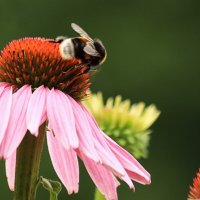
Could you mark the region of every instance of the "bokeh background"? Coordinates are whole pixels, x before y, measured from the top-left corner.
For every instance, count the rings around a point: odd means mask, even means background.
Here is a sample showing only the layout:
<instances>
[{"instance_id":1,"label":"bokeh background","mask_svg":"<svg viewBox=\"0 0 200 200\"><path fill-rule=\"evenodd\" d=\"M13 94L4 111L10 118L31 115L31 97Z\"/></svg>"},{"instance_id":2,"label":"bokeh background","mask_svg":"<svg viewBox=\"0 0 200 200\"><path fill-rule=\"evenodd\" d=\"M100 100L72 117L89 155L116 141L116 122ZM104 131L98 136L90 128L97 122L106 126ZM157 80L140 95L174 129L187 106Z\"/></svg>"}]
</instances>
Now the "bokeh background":
<instances>
[{"instance_id":1,"label":"bokeh background","mask_svg":"<svg viewBox=\"0 0 200 200\"><path fill-rule=\"evenodd\" d=\"M54 38L59 35L76 36L70 27L70 23L75 22L83 27L93 37L99 37L104 43L108 52L108 58L102 68L93 81L92 88L93 92L102 91L105 97L114 96L120 94L125 98L129 98L134 102L144 101L148 104L155 103L162 113L159 119L153 127L153 132L149 149L150 153L148 159L140 161L152 175L152 183L149 187L136 184L136 192L132 193L124 183L118 190L120 200L128 200L133 199L142 200L146 199L155 200L179 200L186 199L189 187L196 172L200 166L200 127L200 86L199 82L200 70L199 66L200 60L200 22L199 1L173 0L143 0L139 1L133 0L56 0L36 0L32 1L22 0L11 1L7 0L0 0L0 46L1 50L10 40L28 36L42 36L50 38ZM78 194L68 197L64 188L59 196L60 200L69 199L76 200L80 199L93 200L94 186L87 173L81 163L80 191ZM0 199L12 199L12 194L8 189L4 169L4 162L0 161ZM41 174L45 177L58 180L53 170L46 147L43 156ZM39 187L37 199L48 199L48 193Z\"/></svg>"}]
</instances>

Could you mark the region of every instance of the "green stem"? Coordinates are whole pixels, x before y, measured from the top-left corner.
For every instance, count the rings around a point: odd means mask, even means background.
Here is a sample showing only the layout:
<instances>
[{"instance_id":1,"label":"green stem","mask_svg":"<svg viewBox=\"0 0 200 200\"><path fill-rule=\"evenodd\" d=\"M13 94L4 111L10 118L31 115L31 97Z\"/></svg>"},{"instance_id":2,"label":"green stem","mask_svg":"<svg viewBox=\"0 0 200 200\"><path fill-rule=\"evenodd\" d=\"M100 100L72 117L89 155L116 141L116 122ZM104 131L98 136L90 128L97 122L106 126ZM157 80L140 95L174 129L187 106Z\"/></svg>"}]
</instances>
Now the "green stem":
<instances>
[{"instance_id":1,"label":"green stem","mask_svg":"<svg viewBox=\"0 0 200 200\"><path fill-rule=\"evenodd\" d=\"M15 183L14 200L33 200L35 199L38 180L40 162L43 145L45 134L46 123L44 123L44 124L40 126L39 131L38 137L32 136L28 130L25 136L17 150L16 161L16 166Z\"/></svg>"},{"instance_id":2,"label":"green stem","mask_svg":"<svg viewBox=\"0 0 200 200\"><path fill-rule=\"evenodd\" d=\"M95 196L94 200L105 200L105 197L101 194L97 188L95 188Z\"/></svg>"}]
</instances>

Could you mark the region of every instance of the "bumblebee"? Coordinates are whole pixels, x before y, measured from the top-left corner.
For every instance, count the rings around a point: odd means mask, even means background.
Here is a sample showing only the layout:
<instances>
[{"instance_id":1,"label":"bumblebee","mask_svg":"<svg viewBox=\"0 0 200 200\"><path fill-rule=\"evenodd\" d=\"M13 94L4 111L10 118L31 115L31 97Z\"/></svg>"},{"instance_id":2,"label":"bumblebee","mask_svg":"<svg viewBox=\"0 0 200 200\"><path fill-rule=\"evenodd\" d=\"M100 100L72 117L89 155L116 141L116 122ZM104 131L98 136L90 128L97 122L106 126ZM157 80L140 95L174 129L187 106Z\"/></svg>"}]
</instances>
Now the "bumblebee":
<instances>
[{"instance_id":1,"label":"bumblebee","mask_svg":"<svg viewBox=\"0 0 200 200\"><path fill-rule=\"evenodd\" d=\"M59 42L60 44L59 48L60 52L62 58L66 60L71 59L80 59L84 65L88 66L89 70L97 68L97 66L101 65L105 60L107 55L106 52L105 48L102 43L99 39L95 39L93 40L81 27L74 23L71 24L72 29L80 35L80 37L69 38L61 36L56 38L56 42Z\"/></svg>"}]
</instances>

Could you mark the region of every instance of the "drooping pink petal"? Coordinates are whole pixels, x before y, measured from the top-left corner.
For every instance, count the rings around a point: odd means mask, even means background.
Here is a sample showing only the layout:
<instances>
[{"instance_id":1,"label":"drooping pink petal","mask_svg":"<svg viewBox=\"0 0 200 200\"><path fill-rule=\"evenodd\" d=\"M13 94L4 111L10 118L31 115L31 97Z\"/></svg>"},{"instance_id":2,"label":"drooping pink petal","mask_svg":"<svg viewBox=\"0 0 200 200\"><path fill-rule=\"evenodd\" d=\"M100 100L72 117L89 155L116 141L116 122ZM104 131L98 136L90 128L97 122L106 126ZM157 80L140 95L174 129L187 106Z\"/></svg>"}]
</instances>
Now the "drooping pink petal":
<instances>
[{"instance_id":1,"label":"drooping pink petal","mask_svg":"<svg viewBox=\"0 0 200 200\"><path fill-rule=\"evenodd\" d=\"M108 146L105 141L106 140L102 140L98 137L99 135L100 129L95 125L91 119L91 115L85 110L86 116L92 130L93 137L95 138L95 148L96 148L98 152L100 157L101 157L103 163L108 166L112 169L116 171L116 173L117 173L122 176L124 175L124 170L120 164L117 160L114 155L108 147Z\"/></svg>"},{"instance_id":2,"label":"drooping pink petal","mask_svg":"<svg viewBox=\"0 0 200 200\"><path fill-rule=\"evenodd\" d=\"M7 86L9 84L5 82L0 82L0 87L5 86Z\"/></svg>"},{"instance_id":3,"label":"drooping pink petal","mask_svg":"<svg viewBox=\"0 0 200 200\"><path fill-rule=\"evenodd\" d=\"M103 165L107 167L110 170L117 176L121 179L126 182L131 190L134 190L134 186L130 178L127 173L123 167L122 163L119 162L119 161L110 149L108 145L106 143L104 139L100 134L96 134L96 140L97 138L96 144L96 148L98 149L100 156L102 160ZM118 172L122 171L121 172L121 173ZM96 133L98 133L97 131Z\"/></svg>"},{"instance_id":4,"label":"drooping pink petal","mask_svg":"<svg viewBox=\"0 0 200 200\"><path fill-rule=\"evenodd\" d=\"M131 178L132 179L142 184L150 184L151 181L150 176L150 175L135 158L128 152L121 147L104 133L102 133L113 152L117 158L122 164L128 174Z\"/></svg>"},{"instance_id":5,"label":"drooping pink petal","mask_svg":"<svg viewBox=\"0 0 200 200\"><path fill-rule=\"evenodd\" d=\"M30 98L27 110L26 119L27 127L32 134L36 134L34 135L37 136L39 126L47 119L43 119L43 116L46 116L46 101L47 97L48 89L43 86L41 86L35 90L31 96L31 98Z\"/></svg>"},{"instance_id":6,"label":"drooping pink petal","mask_svg":"<svg viewBox=\"0 0 200 200\"><path fill-rule=\"evenodd\" d=\"M96 122L94 119L86 109L83 105L82 107L86 114L88 120L90 124L93 131L93 137L95 137L95 146L97 150L102 161L102 164L111 170L114 174L127 183L130 189L134 190L134 187L132 182L124 168L120 162L111 150L106 141L106 140L101 133L101 131L98 127Z\"/></svg>"},{"instance_id":7,"label":"drooping pink petal","mask_svg":"<svg viewBox=\"0 0 200 200\"><path fill-rule=\"evenodd\" d=\"M79 172L78 161L76 153L72 148L66 150L62 145L55 137L52 132L48 132L47 135L48 148L53 166L58 176L67 189L69 194L76 193L78 192L79 184Z\"/></svg>"},{"instance_id":8,"label":"drooping pink petal","mask_svg":"<svg viewBox=\"0 0 200 200\"><path fill-rule=\"evenodd\" d=\"M107 169L102 165L100 163L96 163L92 160L88 158L82 154L80 154L80 158L82 159L87 170L89 174L96 186L100 191L106 198L108 200L116 200L118 199L116 189L120 184L117 180L112 173L112 172Z\"/></svg>"},{"instance_id":9,"label":"drooping pink petal","mask_svg":"<svg viewBox=\"0 0 200 200\"><path fill-rule=\"evenodd\" d=\"M26 124L26 114L28 103L32 93L31 91L31 87L27 85L26 85L21 88L15 93L13 94L12 101L11 112L12 114L10 116L9 121L6 132L4 138L0 147L0 157L2 157L6 158L10 157L17 148L26 133L27 129Z\"/></svg>"},{"instance_id":10,"label":"drooping pink petal","mask_svg":"<svg viewBox=\"0 0 200 200\"><path fill-rule=\"evenodd\" d=\"M102 142L102 141L106 142L109 147L114 155L121 164L130 178L140 183L145 184L150 184L151 180L150 179L150 175L141 165L134 157L121 147L117 144L110 138L100 130L99 129L99 134L96 134L96 136L100 139L98 140ZM88 120L90 120L90 123L97 127L97 124L94 118L91 116L90 115L84 107L83 108L88 114ZM129 181L127 176L125 175L126 176L121 178L129 185L130 188L130 181ZM106 146L105 143L104 146ZM115 149L114 147L115 145Z\"/></svg>"},{"instance_id":11,"label":"drooping pink petal","mask_svg":"<svg viewBox=\"0 0 200 200\"><path fill-rule=\"evenodd\" d=\"M15 176L16 160L16 150L8 159L7 158L5 162L6 170L6 175L8 184L11 191L14 191L15 180Z\"/></svg>"},{"instance_id":12,"label":"drooping pink petal","mask_svg":"<svg viewBox=\"0 0 200 200\"><path fill-rule=\"evenodd\" d=\"M2 93L1 92L0 101L0 145L1 143L3 138L7 127L10 115L12 100L12 87L7 87L7 89L6 87Z\"/></svg>"},{"instance_id":13,"label":"drooping pink petal","mask_svg":"<svg viewBox=\"0 0 200 200\"><path fill-rule=\"evenodd\" d=\"M1 82L0 85L0 95L1 95L5 88L8 84L9 83Z\"/></svg>"},{"instance_id":14,"label":"drooping pink petal","mask_svg":"<svg viewBox=\"0 0 200 200\"><path fill-rule=\"evenodd\" d=\"M76 132L74 115L73 112L71 104L69 98L62 92L61 91L52 89L49 93L48 95L47 102L47 114L49 121L49 123L56 137L63 145L67 150L71 148L77 148L79 144L78 137Z\"/></svg>"},{"instance_id":15,"label":"drooping pink petal","mask_svg":"<svg viewBox=\"0 0 200 200\"><path fill-rule=\"evenodd\" d=\"M79 139L79 151L83 152L85 155L92 159L96 162L101 162L97 152L94 145L94 139L90 125L87 119L86 115L82 109L82 108L79 103L78 103L73 99L69 96L68 97L70 100L72 107L74 113L75 119L76 128Z\"/></svg>"}]
</instances>

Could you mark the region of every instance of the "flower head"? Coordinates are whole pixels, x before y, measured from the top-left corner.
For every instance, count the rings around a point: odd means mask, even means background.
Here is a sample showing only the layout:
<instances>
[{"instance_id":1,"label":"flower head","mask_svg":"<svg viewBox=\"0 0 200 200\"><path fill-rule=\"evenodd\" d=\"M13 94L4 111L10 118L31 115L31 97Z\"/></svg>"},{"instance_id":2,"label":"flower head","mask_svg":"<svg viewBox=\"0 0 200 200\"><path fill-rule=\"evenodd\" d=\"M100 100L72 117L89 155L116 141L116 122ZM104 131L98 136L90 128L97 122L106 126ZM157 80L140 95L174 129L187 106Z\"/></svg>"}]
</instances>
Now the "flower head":
<instances>
[{"instance_id":1,"label":"flower head","mask_svg":"<svg viewBox=\"0 0 200 200\"><path fill-rule=\"evenodd\" d=\"M67 189L69 194L78 192L79 174L77 155L83 161L89 174L100 191L105 195L107 200L116 200L117 196L116 189L119 183L115 177L118 177L126 182L131 189L135 189L131 180L144 184L150 184L150 175L132 156L101 131L93 117L80 102L87 94L87 90L90 84L87 66L83 65L80 60L76 59L66 60L62 59L59 52L59 44L43 38L26 38L13 41L5 47L1 53L0 60L0 116L0 153L0 157L6 159L6 171L10 188L14 191L14 180L16 157L16 150L26 134L31 134L37 137L39 127L46 121L48 121L47 141L50 155L54 168L58 176Z\"/></svg>"},{"instance_id":2,"label":"flower head","mask_svg":"<svg viewBox=\"0 0 200 200\"><path fill-rule=\"evenodd\" d=\"M195 178L193 180L193 186L190 186L190 192L189 190L188 200L200 200L200 168L198 173L197 171L197 174Z\"/></svg>"},{"instance_id":3,"label":"flower head","mask_svg":"<svg viewBox=\"0 0 200 200\"><path fill-rule=\"evenodd\" d=\"M51 42L49 40L42 38L23 38L25 39L15 40L8 44L3 50L1 54L0 61L0 81L3 82L9 83L14 86L15 90L19 89L25 85L29 85L33 91L40 86L46 87L50 89L54 88L66 93L72 97L77 100L81 100L86 94L86 92L90 84L89 81L89 74L85 72L87 68L86 66L82 65L80 60L76 59L67 60L63 60L60 55L59 48L59 44Z\"/></svg>"},{"instance_id":4,"label":"flower head","mask_svg":"<svg viewBox=\"0 0 200 200\"><path fill-rule=\"evenodd\" d=\"M147 148L149 143L150 135L150 130L148 129L154 122L158 117L160 113L154 105L150 105L147 108L143 102L131 105L130 100L122 100L122 96L117 96L114 98L109 98L104 105L102 93L98 92L97 94L92 94L83 102L84 104L95 118L100 126L100 128L116 141L122 146L138 158L147 156Z\"/></svg>"}]
</instances>

